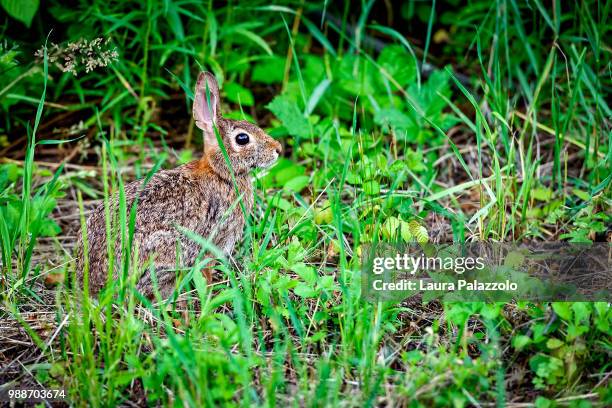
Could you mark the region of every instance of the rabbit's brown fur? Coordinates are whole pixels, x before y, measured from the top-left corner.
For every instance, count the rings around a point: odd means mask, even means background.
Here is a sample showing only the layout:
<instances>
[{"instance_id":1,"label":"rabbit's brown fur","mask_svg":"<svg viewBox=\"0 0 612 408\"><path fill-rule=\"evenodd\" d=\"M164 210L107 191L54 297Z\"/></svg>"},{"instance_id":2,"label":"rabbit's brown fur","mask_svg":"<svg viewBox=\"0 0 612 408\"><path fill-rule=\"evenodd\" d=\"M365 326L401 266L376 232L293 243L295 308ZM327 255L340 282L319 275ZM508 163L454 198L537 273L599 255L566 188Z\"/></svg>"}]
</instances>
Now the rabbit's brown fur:
<instances>
[{"instance_id":1,"label":"rabbit's brown fur","mask_svg":"<svg viewBox=\"0 0 612 408\"><path fill-rule=\"evenodd\" d=\"M135 222L133 248L137 247L140 267L150 261L154 263L160 292L164 298L170 295L175 286L177 262L180 267L191 267L201 250L201 246L188 238L175 227L180 226L210 240L217 247L229 255L242 236L245 220L242 207L237 202L237 194L227 162L217 142L213 126L217 127L231 163L239 196L247 213L253 208L253 191L249 171L257 167L269 167L275 162L281 151L281 145L258 127L248 122L225 119L219 115L219 96L217 82L210 73L202 73L199 77L194 100L194 118L198 127L204 130L205 151L201 159L171 170L158 171L146 184L141 181L132 182L124 188L128 212L138 197ZM102 203L87 220L87 233L89 253L89 290L95 295L106 283L108 271L108 261L104 207ZM152 283L148 268L137 282L137 288L147 296L152 296ZM82 283L84 269L83 245L81 241L78 246L77 276ZM116 193L110 203L113 225L117 227L118 197ZM121 239L114 239L115 264L119 262L121 254ZM239 146L236 136L241 133L249 135L249 143ZM210 105L206 92L210 92ZM113 275L117 279L117 266Z\"/></svg>"}]
</instances>

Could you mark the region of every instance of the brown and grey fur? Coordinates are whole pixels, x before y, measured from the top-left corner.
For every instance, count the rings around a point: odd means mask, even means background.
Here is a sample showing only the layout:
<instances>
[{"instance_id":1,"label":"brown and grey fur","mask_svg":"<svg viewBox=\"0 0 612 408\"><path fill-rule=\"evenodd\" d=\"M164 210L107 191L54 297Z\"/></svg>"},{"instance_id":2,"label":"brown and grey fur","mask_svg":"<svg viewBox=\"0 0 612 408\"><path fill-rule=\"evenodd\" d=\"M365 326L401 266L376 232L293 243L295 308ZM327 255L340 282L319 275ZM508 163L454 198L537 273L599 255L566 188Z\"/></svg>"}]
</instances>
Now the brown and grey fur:
<instances>
[{"instance_id":1,"label":"brown and grey fur","mask_svg":"<svg viewBox=\"0 0 612 408\"><path fill-rule=\"evenodd\" d=\"M137 197L133 247L138 247L139 267L153 261L160 291L163 297L169 297L175 286L177 259L182 267L191 267L201 251L200 245L189 239L175 227L180 226L210 240L218 248L228 255L232 253L235 245L242 237L245 220L242 207L237 204L237 193L225 158L217 142L213 126L217 127L228 155L234 174L239 196L247 213L253 208L253 190L249 172L254 168L271 166L281 153L281 145L258 127L248 122L225 119L220 115L219 92L216 80L212 74L203 71L199 77L196 87L193 112L196 125L203 130L205 147L203 158L174 169L159 171L144 185L142 180L133 182L124 187L128 212ZM108 271L107 245L104 206L100 205L87 220L87 233L89 253L89 292L96 295L106 282ZM147 296L152 296L152 284L149 272L145 271L137 283L137 288ZM77 278L82 283L84 270L83 246L81 241L78 246ZM113 221L117 219L118 197L116 193L111 200L110 207ZM249 135L250 142L242 147L234 139L239 132ZM119 262L121 251L120 239L114 241L115 263ZM210 106L207 97L207 87L210 94ZM113 277L117 279L117 267Z\"/></svg>"}]
</instances>

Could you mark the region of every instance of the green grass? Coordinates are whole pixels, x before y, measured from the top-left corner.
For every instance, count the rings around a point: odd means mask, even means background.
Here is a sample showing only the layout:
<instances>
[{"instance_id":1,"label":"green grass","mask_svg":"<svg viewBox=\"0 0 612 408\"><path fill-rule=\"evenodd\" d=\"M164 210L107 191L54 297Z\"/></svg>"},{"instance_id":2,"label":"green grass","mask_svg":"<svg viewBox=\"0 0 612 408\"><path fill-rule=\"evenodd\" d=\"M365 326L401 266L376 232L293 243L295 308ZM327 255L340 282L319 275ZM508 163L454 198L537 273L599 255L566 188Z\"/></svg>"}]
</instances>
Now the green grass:
<instances>
[{"instance_id":1,"label":"green grass","mask_svg":"<svg viewBox=\"0 0 612 408\"><path fill-rule=\"evenodd\" d=\"M0 164L0 228L2 263L0 318L12 328L0 342L1 383L66 387L73 405L112 406L128 402L183 406L346 406L469 405L531 403L537 406L610 404L611 313L607 303L511 303L367 302L361 298L360 255L365 244L396 239L428 241L510 241L537 240L585 242L608 240L612 223L609 47L606 43L610 2L589 1L577 4L508 1L455 4L409 2L386 9L384 2L365 1L362 5L298 2L275 7L263 2L217 5L210 2L148 0L143 8L128 2L96 2L70 7L51 1L51 20L66 25L49 37L57 43L108 35L119 52L119 60L92 72L62 73L53 61L32 59L51 27L39 11L30 29L19 33L11 16L0 26L6 38L0 49L0 149L7 153ZM199 157L202 142L190 118L190 92L202 66L223 78L222 93L229 116L256 121L284 145L284 157L270 170L256 174L256 206L233 259L221 259L212 286L207 286L197 267L181 271L176 297L148 301L135 290L136 267L131 247L135 209L125 206L124 183ZM111 194L119 194L119 228L107 223L107 233L120 239L128 258L115 260L109 241L109 264L121 263L121 274L97 300L70 288L76 231L95 204L102 201L109 221ZM55 165L74 148L76 153L62 165ZM53 285L53 276L63 276L65 285ZM208 238L189 235L206 247Z\"/></svg>"}]
</instances>

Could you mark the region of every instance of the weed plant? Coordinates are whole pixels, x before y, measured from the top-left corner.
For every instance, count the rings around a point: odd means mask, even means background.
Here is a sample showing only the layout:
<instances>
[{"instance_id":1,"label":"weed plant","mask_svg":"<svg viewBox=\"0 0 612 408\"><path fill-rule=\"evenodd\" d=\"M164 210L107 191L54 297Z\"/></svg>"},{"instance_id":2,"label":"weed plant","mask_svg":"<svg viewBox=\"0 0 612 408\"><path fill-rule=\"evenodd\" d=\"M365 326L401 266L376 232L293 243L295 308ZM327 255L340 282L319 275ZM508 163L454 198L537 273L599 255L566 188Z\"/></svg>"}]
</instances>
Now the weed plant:
<instances>
[{"instance_id":1,"label":"weed plant","mask_svg":"<svg viewBox=\"0 0 612 408\"><path fill-rule=\"evenodd\" d=\"M279 6L259 1L218 3L186 0L49 2L38 10L36 1L12 10L3 0L0 29L0 230L2 260L1 293L0 387L24 384L66 389L73 405L264 406L445 406L533 404L538 407L610 405L611 312L608 303L485 303L367 302L361 298L360 257L363 245L379 241L430 242L511 241L610 241L612 225L610 99L609 1L521 2L517 0L449 2L284 2ZM172 298L148 300L135 289L137 252L132 244L135 208L125 206L124 184L198 158L202 138L189 118L195 77L204 68L218 76L230 116L258 122L285 147L277 166L256 174L256 206L233 257L220 259L210 286L199 271L215 252L205 237L182 231L208 249L193 268L177 271L177 288ZM112 195L119 196L118 227L107 223L107 233L122 242L124 259L116 259L109 246L109 268L116 264L121 272L96 299L89 296L87 283L74 287L77 232L93 208L101 202L110 220ZM77 48L98 38L117 52L116 61L89 65ZM68 70L58 55L71 49L77 62Z\"/></svg>"}]
</instances>

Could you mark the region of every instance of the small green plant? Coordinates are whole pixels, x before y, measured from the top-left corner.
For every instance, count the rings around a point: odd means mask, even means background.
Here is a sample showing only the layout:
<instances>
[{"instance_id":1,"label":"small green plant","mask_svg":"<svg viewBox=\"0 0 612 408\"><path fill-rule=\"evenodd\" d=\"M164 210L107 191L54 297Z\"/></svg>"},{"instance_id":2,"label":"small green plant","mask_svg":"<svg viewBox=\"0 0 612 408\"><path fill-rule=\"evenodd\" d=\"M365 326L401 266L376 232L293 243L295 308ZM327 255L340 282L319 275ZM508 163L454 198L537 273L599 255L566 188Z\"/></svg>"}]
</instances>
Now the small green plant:
<instances>
[{"instance_id":1,"label":"small green plant","mask_svg":"<svg viewBox=\"0 0 612 408\"><path fill-rule=\"evenodd\" d=\"M360 259L364 245L377 242L568 241L590 242L608 240L611 221L610 133L608 24L609 2L586 0L582 2L435 2L285 2L281 5L257 1L222 3L175 0L64 2L50 0L38 15L38 1L0 1L0 78L0 230L2 262L0 317L23 336L0 350L0 360L15 362L3 375L8 382L35 378L45 387L66 387L73 405L248 406L469 406L533 404L538 407L610 405L610 312L608 303L541 303L427 302L417 296L400 303L364 301L361 291ZM257 122L283 144L284 154L276 166L256 173L255 208L233 259L219 261L209 286L198 268L181 270L177 293L168 300L142 298L135 286L133 259L108 257L122 272L97 299L73 291L68 280L54 290L45 289L41 277L52 271L38 255L44 248L63 260L52 269L69 277L75 274L70 245L93 205L106 204L124 183L198 158L203 142L186 114L196 74L205 68L223 80L223 107L233 118ZM120 203L117 237L131 252L130 208ZM34 56L45 41L73 45L67 62L64 46L43 48L42 58ZM52 53L60 69L48 70L44 53ZM52 246L41 247L40 237L56 235ZM52 173L41 162L65 163ZM61 140L69 149L54 149ZM59 198L62 221L56 219ZM70 138L85 135L78 145Z\"/></svg>"},{"instance_id":2,"label":"small green plant","mask_svg":"<svg viewBox=\"0 0 612 408\"><path fill-rule=\"evenodd\" d=\"M56 181L41 185L34 193L33 198L28 198L31 214L24 225L22 216L25 209L22 199L14 189L15 183L23 177L22 169L14 164L0 165L0 219L0 231L2 231L2 253L3 267L6 274L10 274L13 257L15 253L17 242L24 228L30 236L29 240L35 240L39 237L50 237L58 235L61 231L55 220L49 216L57 204L57 199L64 196L61 182ZM52 176L52 174L44 171L37 173L41 176Z\"/></svg>"},{"instance_id":3,"label":"small green plant","mask_svg":"<svg viewBox=\"0 0 612 408\"><path fill-rule=\"evenodd\" d=\"M585 365L595 364L606 359L606 343L602 344L603 348L598 347L593 340L601 334L608 336L612 322L612 315L607 304L602 302L589 303L583 302L560 302L552 303L551 314L547 320L531 323L526 334L517 334L513 339L513 346L518 352L533 350L537 352L529 359L529 366L535 375L533 381L537 389L558 389L573 383ZM542 316L542 310L536 307L530 312L535 316Z\"/></svg>"}]
</instances>

